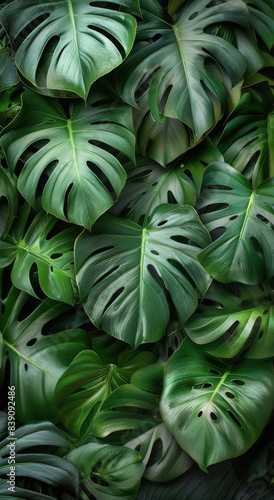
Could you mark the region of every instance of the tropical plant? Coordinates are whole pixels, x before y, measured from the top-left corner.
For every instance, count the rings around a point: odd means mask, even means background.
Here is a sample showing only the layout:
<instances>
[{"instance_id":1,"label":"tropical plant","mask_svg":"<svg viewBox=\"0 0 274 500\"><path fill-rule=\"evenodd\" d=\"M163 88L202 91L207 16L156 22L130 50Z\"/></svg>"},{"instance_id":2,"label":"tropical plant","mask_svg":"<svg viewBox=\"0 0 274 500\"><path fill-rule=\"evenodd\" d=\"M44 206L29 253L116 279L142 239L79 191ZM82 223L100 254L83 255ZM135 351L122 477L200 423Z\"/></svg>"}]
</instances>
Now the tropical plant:
<instances>
[{"instance_id":1,"label":"tropical plant","mask_svg":"<svg viewBox=\"0 0 274 500\"><path fill-rule=\"evenodd\" d=\"M154 500L187 498L193 500L273 499L274 319L274 5L270 0L3 0L0 9L0 387L0 498L81 500L94 499ZM16 473L16 484L7 480Z\"/></svg>"}]
</instances>

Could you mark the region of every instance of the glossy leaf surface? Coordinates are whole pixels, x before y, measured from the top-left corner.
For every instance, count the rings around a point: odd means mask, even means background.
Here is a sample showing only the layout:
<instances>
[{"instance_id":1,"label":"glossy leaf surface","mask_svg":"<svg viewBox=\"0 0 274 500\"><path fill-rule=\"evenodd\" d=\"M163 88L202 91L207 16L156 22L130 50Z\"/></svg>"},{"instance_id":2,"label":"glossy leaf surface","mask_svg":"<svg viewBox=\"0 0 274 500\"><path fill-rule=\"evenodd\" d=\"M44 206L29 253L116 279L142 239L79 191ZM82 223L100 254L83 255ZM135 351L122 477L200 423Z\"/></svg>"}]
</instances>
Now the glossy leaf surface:
<instances>
[{"instance_id":1,"label":"glossy leaf surface","mask_svg":"<svg viewBox=\"0 0 274 500\"><path fill-rule=\"evenodd\" d=\"M217 280L223 282L229 282L238 281L250 285L257 284L272 277L274 273L274 238L273 227L274 223L273 200L274 177L269 179L253 190L248 180L238 172L227 164L220 162L214 162L205 171L202 194L198 206L202 213L201 218L215 241L199 254L199 260L207 271Z\"/></svg>"},{"instance_id":2,"label":"glossy leaf surface","mask_svg":"<svg viewBox=\"0 0 274 500\"><path fill-rule=\"evenodd\" d=\"M196 308L199 296L203 296L210 282L210 278L204 271L197 259L197 254L209 241L209 236L192 207L166 204L155 209L147 226L143 228L131 221L111 216L104 217L93 227L94 234L84 233L77 240L75 252L77 281L83 306L94 324L108 333L127 342L136 347L143 342L154 342L163 336L170 317L169 306L166 294L168 293L177 313L180 324L184 323Z\"/></svg>"},{"instance_id":3,"label":"glossy leaf surface","mask_svg":"<svg viewBox=\"0 0 274 500\"><path fill-rule=\"evenodd\" d=\"M258 438L272 413L274 392L273 381L274 374L272 361L263 361L243 360L234 365L229 365L205 353L200 347L186 340L176 352L171 356L166 365L163 390L160 408L164 422L179 444L198 464L204 471L211 464L243 454Z\"/></svg>"},{"instance_id":4,"label":"glossy leaf surface","mask_svg":"<svg viewBox=\"0 0 274 500\"><path fill-rule=\"evenodd\" d=\"M53 4L50 0L15 0L12 4L1 10L0 20L9 35L13 47L16 52L16 64L22 76L41 92L51 93L45 89L51 90L52 95L56 95L76 94L85 99L93 82L119 65L131 49L135 36L136 22L133 16L124 12L110 8L111 3L121 7L125 5L134 11L138 10L138 0L123 1L115 0L111 2L80 0L59 0Z\"/></svg>"}]
</instances>

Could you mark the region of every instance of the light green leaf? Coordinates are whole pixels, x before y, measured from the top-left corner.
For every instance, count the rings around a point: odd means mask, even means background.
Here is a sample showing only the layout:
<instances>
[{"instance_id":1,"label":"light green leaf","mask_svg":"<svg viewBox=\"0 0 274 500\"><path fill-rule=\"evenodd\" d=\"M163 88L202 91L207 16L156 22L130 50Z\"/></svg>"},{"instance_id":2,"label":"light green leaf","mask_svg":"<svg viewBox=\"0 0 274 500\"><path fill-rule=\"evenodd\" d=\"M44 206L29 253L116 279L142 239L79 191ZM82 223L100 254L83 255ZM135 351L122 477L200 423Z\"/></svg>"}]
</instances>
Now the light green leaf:
<instances>
[{"instance_id":1,"label":"light green leaf","mask_svg":"<svg viewBox=\"0 0 274 500\"><path fill-rule=\"evenodd\" d=\"M180 120L192 129L195 142L214 126L222 116L225 108L227 91L239 83L245 71L246 63L240 51L228 41L206 31L215 23L233 23L244 28L248 28L248 10L242 1L211 2L207 0L193 0L184 2L178 13L171 18L157 0L143 0L141 3L143 19L138 25L137 38L139 42L119 70L118 77L118 86L125 100L136 107L141 102L145 111L149 108L154 119L160 121L163 115ZM250 37L246 42L253 48L255 44Z\"/></svg>"},{"instance_id":2,"label":"light green leaf","mask_svg":"<svg viewBox=\"0 0 274 500\"><path fill-rule=\"evenodd\" d=\"M69 447L68 443L59 430L50 422L44 421L44 422L25 425L16 429L16 440L7 435L0 443L0 476L2 480L0 483L0 499L5 492L7 498L50 498L46 495L40 497L39 493L32 488L34 481L39 481L40 484L61 488L68 493L77 494L79 478L77 469L69 462L57 454L58 450L65 449ZM16 482L15 493L9 495L8 491L7 474L11 472L11 464L7 461L13 459L13 452L15 452L15 466ZM2 413L0 417L2 422L6 424L6 435L8 419L7 415Z\"/></svg>"},{"instance_id":3,"label":"light green leaf","mask_svg":"<svg viewBox=\"0 0 274 500\"><path fill-rule=\"evenodd\" d=\"M197 307L199 297L203 296L211 280L197 261L197 253L210 242L209 236L192 207L165 204L158 207L153 213L147 226L143 228L134 222L109 215L104 217L93 227L94 233L83 232L77 240L75 251L76 272L82 305L93 323L111 335L127 342L135 348L143 342L155 342L163 336L167 327L170 315L168 295L176 310L180 324L184 323Z\"/></svg>"},{"instance_id":4,"label":"light green leaf","mask_svg":"<svg viewBox=\"0 0 274 500\"><path fill-rule=\"evenodd\" d=\"M14 260L11 276L14 286L36 297L37 295L33 281L34 268L37 273L39 285L43 293L50 298L71 304L76 304L78 297L78 292L75 280L74 261L73 251L75 238L79 235L80 228L60 225L60 221L42 211L34 216L29 206L25 204L21 209L18 215L18 220L5 242L0 242L0 247L6 259L1 259L0 268L8 264Z\"/></svg>"},{"instance_id":5,"label":"light green leaf","mask_svg":"<svg viewBox=\"0 0 274 500\"><path fill-rule=\"evenodd\" d=\"M23 95L23 106L21 112L5 130L2 139L2 143L12 175L18 176L18 189L29 203L37 209L42 205L43 209L59 218L90 228L94 221L114 203L114 199L119 195L126 180L126 173L117 158L117 151L134 160L134 140L131 112L128 106L119 102L113 102L113 96L108 93L94 90L86 106L78 101L72 101L69 110L69 119L57 100L51 100L27 90ZM26 161L21 173L18 162L20 158Z\"/></svg>"},{"instance_id":6,"label":"light green leaf","mask_svg":"<svg viewBox=\"0 0 274 500\"><path fill-rule=\"evenodd\" d=\"M97 353L91 350L87 351L83 350L76 357L57 382L55 393L55 403L62 423L72 432L77 435L82 435L88 432L91 425L94 414L99 410L102 403L107 397L112 392L119 386L129 382L132 374L141 367L153 362L153 356L148 352L141 353L137 351L120 353L117 364L104 364Z\"/></svg>"},{"instance_id":7,"label":"light green leaf","mask_svg":"<svg viewBox=\"0 0 274 500\"><path fill-rule=\"evenodd\" d=\"M12 47L16 50L15 61L18 68L24 79L41 92L62 96L76 94L85 100L93 82L119 65L131 50L135 38L136 22L133 16L117 9L110 8L114 2L118 7L124 6L125 2L117 0L107 2L91 0L58 0L53 3L49 0L16 0L3 8L0 14L0 20L11 39ZM138 0L128 0L126 4L133 12L138 11Z\"/></svg>"},{"instance_id":8,"label":"light green leaf","mask_svg":"<svg viewBox=\"0 0 274 500\"><path fill-rule=\"evenodd\" d=\"M262 84L253 86L251 91L245 94L234 111L230 116L224 128L219 142L218 147L223 154L225 161L251 180L254 188L258 187L261 183L274 175L274 112L273 107L274 101L274 97L268 84L266 82Z\"/></svg>"},{"instance_id":9,"label":"light green leaf","mask_svg":"<svg viewBox=\"0 0 274 500\"><path fill-rule=\"evenodd\" d=\"M167 361L160 409L164 422L179 444L197 463L204 471L210 465L242 454L255 443L267 422L271 414L273 407L274 388L273 383L274 376L273 363L269 361L256 361L244 359L234 365L229 365L208 355L199 347L185 339L180 347Z\"/></svg>"},{"instance_id":10,"label":"light green leaf","mask_svg":"<svg viewBox=\"0 0 274 500\"><path fill-rule=\"evenodd\" d=\"M202 195L198 205L201 213L201 219L215 240L199 254L198 258L206 270L217 280L223 282L231 282L236 281L250 285L257 284L272 277L274 273L274 235L272 227L274 225L273 198L274 177L264 182L256 189L252 190L250 183L246 178L229 165L221 162L214 162L205 170Z\"/></svg>"},{"instance_id":11,"label":"light green leaf","mask_svg":"<svg viewBox=\"0 0 274 500\"><path fill-rule=\"evenodd\" d=\"M141 455L134 450L120 446L114 446L96 443L89 443L78 448L72 451L67 455L67 459L78 469L80 476L82 480L81 485L85 492L97 499L104 500L120 499L129 500L135 500L144 468Z\"/></svg>"},{"instance_id":12,"label":"light green leaf","mask_svg":"<svg viewBox=\"0 0 274 500\"><path fill-rule=\"evenodd\" d=\"M225 287L214 282L209 289L203 301L184 327L189 337L197 344L206 344L206 350L215 356L226 358L232 358L244 349L246 358L262 359L274 356L273 326L274 322L274 307L271 287L267 282L258 286L248 286L237 284Z\"/></svg>"},{"instance_id":13,"label":"light green leaf","mask_svg":"<svg viewBox=\"0 0 274 500\"><path fill-rule=\"evenodd\" d=\"M33 420L49 419L55 423L58 418L53 401L53 395L57 381L73 359L80 351L89 347L89 337L86 332L76 327L71 327L71 308L64 304L48 299L41 302L13 287L9 287L9 279L7 275L1 273L2 308L0 314L0 329L3 340L3 358L0 379L2 390L8 373L10 369L10 385L14 385L17 391L16 408L16 416L19 421L24 423ZM65 325L62 330L58 330L58 321L62 315L66 317ZM56 323L53 334L50 329L52 323Z\"/></svg>"}]
</instances>

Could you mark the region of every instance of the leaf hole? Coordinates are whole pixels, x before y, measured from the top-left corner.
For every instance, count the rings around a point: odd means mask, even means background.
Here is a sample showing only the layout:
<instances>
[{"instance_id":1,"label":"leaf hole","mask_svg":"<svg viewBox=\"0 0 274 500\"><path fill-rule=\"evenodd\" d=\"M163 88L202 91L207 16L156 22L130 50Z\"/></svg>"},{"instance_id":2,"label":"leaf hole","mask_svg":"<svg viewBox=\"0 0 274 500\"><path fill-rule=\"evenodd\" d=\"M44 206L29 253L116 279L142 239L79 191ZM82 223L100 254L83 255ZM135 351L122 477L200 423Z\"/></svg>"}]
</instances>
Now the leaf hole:
<instances>
[{"instance_id":1,"label":"leaf hole","mask_svg":"<svg viewBox=\"0 0 274 500\"><path fill-rule=\"evenodd\" d=\"M23 28L19 33L15 39L14 43L13 44L13 51L17 51L21 44L30 33L32 33L35 28L49 17L50 17L50 13L43 13L33 19L25 26Z\"/></svg>"},{"instance_id":2,"label":"leaf hole","mask_svg":"<svg viewBox=\"0 0 274 500\"><path fill-rule=\"evenodd\" d=\"M268 314L269 312L268 308L267 310L266 308L263 312L263 314Z\"/></svg>"},{"instance_id":3,"label":"leaf hole","mask_svg":"<svg viewBox=\"0 0 274 500\"><path fill-rule=\"evenodd\" d=\"M256 251L257 252L261 254L264 254L263 249L257 238L256 238L253 236L252 235L250 239L251 241L253 246Z\"/></svg>"},{"instance_id":4,"label":"leaf hole","mask_svg":"<svg viewBox=\"0 0 274 500\"><path fill-rule=\"evenodd\" d=\"M194 19L198 16L199 12L197 11L193 13L188 17L188 19L189 21Z\"/></svg>"},{"instance_id":5,"label":"leaf hole","mask_svg":"<svg viewBox=\"0 0 274 500\"><path fill-rule=\"evenodd\" d=\"M88 25L88 28L92 30L92 37L97 38L100 44L105 45L105 43L106 39L110 41L116 48L120 53L123 60L124 59L126 58L126 54L125 50L123 46L115 36L109 31L100 27L93 25Z\"/></svg>"},{"instance_id":6,"label":"leaf hole","mask_svg":"<svg viewBox=\"0 0 274 500\"><path fill-rule=\"evenodd\" d=\"M233 399L235 398L235 395L231 392L227 391L226 393L225 391L225 394L228 398Z\"/></svg>"},{"instance_id":7,"label":"leaf hole","mask_svg":"<svg viewBox=\"0 0 274 500\"><path fill-rule=\"evenodd\" d=\"M245 307L249 307L251 305L251 301L247 299L244 299L241 303L242 306Z\"/></svg>"},{"instance_id":8,"label":"leaf hole","mask_svg":"<svg viewBox=\"0 0 274 500\"><path fill-rule=\"evenodd\" d=\"M245 384L245 382L239 379L233 379L232 382L237 385L242 386L246 385Z\"/></svg>"},{"instance_id":9,"label":"leaf hole","mask_svg":"<svg viewBox=\"0 0 274 500\"><path fill-rule=\"evenodd\" d=\"M161 221L156 225L159 227L163 226L164 225L169 221L167 220L163 220Z\"/></svg>"},{"instance_id":10,"label":"leaf hole","mask_svg":"<svg viewBox=\"0 0 274 500\"><path fill-rule=\"evenodd\" d=\"M210 412L210 416L211 420L216 421L218 420L218 416L213 412Z\"/></svg>"},{"instance_id":11,"label":"leaf hole","mask_svg":"<svg viewBox=\"0 0 274 500\"><path fill-rule=\"evenodd\" d=\"M179 243L183 244L187 244L188 242L188 240L184 237L181 235L174 235L170 237L170 239Z\"/></svg>"},{"instance_id":12,"label":"leaf hole","mask_svg":"<svg viewBox=\"0 0 274 500\"><path fill-rule=\"evenodd\" d=\"M25 371L28 371L28 364L25 363L24 366Z\"/></svg>"},{"instance_id":13,"label":"leaf hole","mask_svg":"<svg viewBox=\"0 0 274 500\"><path fill-rule=\"evenodd\" d=\"M151 250L151 253L155 255L160 255L158 254L160 253L155 250Z\"/></svg>"},{"instance_id":14,"label":"leaf hole","mask_svg":"<svg viewBox=\"0 0 274 500\"><path fill-rule=\"evenodd\" d=\"M210 232L211 237L213 241L218 239L219 238L224 234L225 234L227 230L226 227L220 226L222 227L215 228L211 231Z\"/></svg>"},{"instance_id":15,"label":"leaf hole","mask_svg":"<svg viewBox=\"0 0 274 500\"><path fill-rule=\"evenodd\" d=\"M196 384L192 387L195 389L201 389L208 388L212 387L212 383L198 383L200 384Z\"/></svg>"},{"instance_id":16,"label":"leaf hole","mask_svg":"<svg viewBox=\"0 0 274 500\"><path fill-rule=\"evenodd\" d=\"M51 255L50 258L54 260L59 258L62 257L62 253L55 253Z\"/></svg>"},{"instance_id":17,"label":"leaf hole","mask_svg":"<svg viewBox=\"0 0 274 500\"><path fill-rule=\"evenodd\" d=\"M234 334L238 327L240 323L241 322L237 320L230 326L222 336L224 340L227 340Z\"/></svg>"},{"instance_id":18,"label":"leaf hole","mask_svg":"<svg viewBox=\"0 0 274 500\"><path fill-rule=\"evenodd\" d=\"M26 345L30 347L36 344L37 340L37 338L32 338L34 339L29 340Z\"/></svg>"},{"instance_id":19,"label":"leaf hole","mask_svg":"<svg viewBox=\"0 0 274 500\"><path fill-rule=\"evenodd\" d=\"M105 306L103 312L103 316L107 310L115 301L121 295L125 288L126 287L120 287L111 297Z\"/></svg>"},{"instance_id":20,"label":"leaf hole","mask_svg":"<svg viewBox=\"0 0 274 500\"><path fill-rule=\"evenodd\" d=\"M153 465L159 461L163 454L163 446L162 442L160 438L157 438L153 445L148 462L147 463L146 467L149 467Z\"/></svg>"},{"instance_id":21,"label":"leaf hole","mask_svg":"<svg viewBox=\"0 0 274 500\"><path fill-rule=\"evenodd\" d=\"M68 218L69 201L70 193L73 187L73 183L71 183L68 187L65 194L63 206L63 212L66 219L68 220L69 216Z\"/></svg>"},{"instance_id":22,"label":"leaf hole","mask_svg":"<svg viewBox=\"0 0 274 500\"><path fill-rule=\"evenodd\" d=\"M229 217L229 221L230 219L232 221L237 219L238 217L238 215L234 215L234 216Z\"/></svg>"},{"instance_id":23,"label":"leaf hole","mask_svg":"<svg viewBox=\"0 0 274 500\"><path fill-rule=\"evenodd\" d=\"M210 368L212 369L209 369L209 372L215 375L220 375L220 372L218 370L214 369Z\"/></svg>"},{"instance_id":24,"label":"leaf hole","mask_svg":"<svg viewBox=\"0 0 274 500\"><path fill-rule=\"evenodd\" d=\"M118 268L119 270L120 265L116 266L111 269L102 275L94 282L92 286L94 287L105 279L109 276L113 274Z\"/></svg>"},{"instance_id":25,"label":"leaf hole","mask_svg":"<svg viewBox=\"0 0 274 500\"><path fill-rule=\"evenodd\" d=\"M179 262L174 260L175 259L167 259L170 264L174 267L180 272L182 276L184 276L193 288L196 289L196 284L190 274Z\"/></svg>"},{"instance_id":26,"label":"leaf hole","mask_svg":"<svg viewBox=\"0 0 274 500\"><path fill-rule=\"evenodd\" d=\"M258 340L261 340L263 336L264 332L265 331L261 331L260 333L259 331Z\"/></svg>"},{"instance_id":27,"label":"leaf hole","mask_svg":"<svg viewBox=\"0 0 274 500\"><path fill-rule=\"evenodd\" d=\"M94 256L105 252L114 248L113 244L112 246L108 246L101 248L99 248L90 253L90 257L94 257Z\"/></svg>"},{"instance_id":28,"label":"leaf hole","mask_svg":"<svg viewBox=\"0 0 274 500\"><path fill-rule=\"evenodd\" d=\"M168 189L167 196L167 202L170 204L177 204L178 202L173 193L169 190Z\"/></svg>"},{"instance_id":29,"label":"leaf hole","mask_svg":"<svg viewBox=\"0 0 274 500\"><path fill-rule=\"evenodd\" d=\"M197 415L198 418L199 416L199 418L203 415L203 411L201 410L200 410Z\"/></svg>"},{"instance_id":30,"label":"leaf hole","mask_svg":"<svg viewBox=\"0 0 274 500\"><path fill-rule=\"evenodd\" d=\"M60 40L60 36L54 35L49 39L44 48L43 52L41 52L41 56L38 64L35 76L38 86L43 87L47 87L47 77L49 69L52 59L54 53ZM64 51L60 51L58 58L55 64L57 64L63 52Z\"/></svg>"},{"instance_id":31,"label":"leaf hole","mask_svg":"<svg viewBox=\"0 0 274 500\"><path fill-rule=\"evenodd\" d=\"M151 39L154 43L155 42L161 39L162 39L162 34L158 33L154 35L153 35Z\"/></svg>"},{"instance_id":32,"label":"leaf hole","mask_svg":"<svg viewBox=\"0 0 274 500\"><path fill-rule=\"evenodd\" d=\"M241 423L237 417L236 417L234 413L229 410L228 409L228 413L229 415L236 424L237 426L241 428L242 427Z\"/></svg>"}]
</instances>

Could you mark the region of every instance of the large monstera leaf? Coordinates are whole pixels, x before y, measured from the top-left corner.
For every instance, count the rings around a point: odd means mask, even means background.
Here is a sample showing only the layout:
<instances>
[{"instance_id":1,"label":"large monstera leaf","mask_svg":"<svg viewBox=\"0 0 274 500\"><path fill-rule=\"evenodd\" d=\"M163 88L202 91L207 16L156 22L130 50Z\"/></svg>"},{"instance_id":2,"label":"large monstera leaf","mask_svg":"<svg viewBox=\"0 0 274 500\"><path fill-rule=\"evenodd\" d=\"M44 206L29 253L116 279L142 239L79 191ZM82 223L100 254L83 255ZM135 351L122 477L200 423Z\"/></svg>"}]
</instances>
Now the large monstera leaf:
<instances>
[{"instance_id":1,"label":"large monstera leaf","mask_svg":"<svg viewBox=\"0 0 274 500\"><path fill-rule=\"evenodd\" d=\"M274 273L274 236L273 229L274 223L273 200L274 177L269 179L253 190L248 180L233 168L227 164L220 162L213 162L205 171L203 183L202 195L198 206L201 212L201 219L216 240L200 253L198 258L204 267L213 277L222 282L231 282L236 281L250 285L257 284L272 277Z\"/></svg>"},{"instance_id":2,"label":"large monstera leaf","mask_svg":"<svg viewBox=\"0 0 274 500\"><path fill-rule=\"evenodd\" d=\"M170 18L161 2L154 0L145 0L141 3L143 20L138 26L137 38L139 42L119 71L119 89L126 101L138 107L139 101L146 102L154 119L160 121L162 114L171 118L177 118L184 122L192 130L195 142L219 120L223 113L228 89L238 84L242 78L246 65L244 57L230 42L206 31L214 24L224 22L242 26L247 28L249 19L247 9L243 2L235 1L220 2L216 5L208 0L185 1L180 9ZM248 39L249 49L252 51L252 41Z\"/></svg>"},{"instance_id":3,"label":"large monstera leaf","mask_svg":"<svg viewBox=\"0 0 274 500\"><path fill-rule=\"evenodd\" d=\"M269 284L265 283L258 286L248 286L236 284L225 287L214 282L208 291L203 302L185 325L185 329L188 335L195 343L206 344L206 350L217 357L232 358L245 348L245 357L262 359L274 356L274 338L273 334L274 314L273 293Z\"/></svg>"},{"instance_id":4,"label":"large monstera leaf","mask_svg":"<svg viewBox=\"0 0 274 500\"><path fill-rule=\"evenodd\" d=\"M133 16L120 10L125 6L133 12L138 11L138 0L113 0L105 2L101 0L58 0L53 2L49 0L16 0L1 10L0 19L11 40L12 47L16 52L15 62L23 78L41 92L56 95L76 94L85 99L93 82L119 65L131 50L135 36L136 22Z\"/></svg>"},{"instance_id":5,"label":"large monstera leaf","mask_svg":"<svg viewBox=\"0 0 274 500\"><path fill-rule=\"evenodd\" d=\"M143 228L132 221L111 216L104 216L93 227L94 233L83 232L77 240L75 252L76 274L82 304L86 312L94 324L108 333L127 342L135 347L144 342L155 342L164 335L170 317L169 298L175 308L181 325L195 311L199 297L203 296L210 282L210 278L198 262L197 255L209 242L209 236L192 207L164 204L155 209L147 226Z\"/></svg>"},{"instance_id":6,"label":"large monstera leaf","mask_svg":"<svg viewBox=\"0 0 274 500\"><path fill-rule=\"evenodd\" d=\"M252 184L254 188L258 187L264 180L274 176L274 168L273 164L274 150L274 97L268 84L265 83L252 87L252 92L247 92L242 98L238 105L230 116L228 121L223 131L218 147L223 154L226 162L245 175L247 178L252 179Z\"/></svg>"},{"instance_id":7,"label":"large monstera leaf","mask_svg":"<svg viewBox=\"0 0 274 500\"><path fill-rule=\"evenodd\" d=\"M13 287L8 288L8 278L4 273L2 277L3 287L1 291L2 305L0 316L0 328L2 340L2 366L0 374L0 379L2 391L6 380L10 376L10 385L14 385L19 396L16 400L16 416L19 422L48 419L56 423L57 415L53 400L54 390L58 379L78 353L82 350L88 348L90 344L88 335L80 328L71 328L70 315L72 309L68 306L48 299L41 302ZM67 328L65 323L62 330L58 330L58 320L66 314L67 319ZM47 331L50 324L56 324L54 332Z\"/></svg>"},{"instance_id":8,"label":"large monstera leaf","mask_svg":"<svg viewBox=\"0 0 274 500\"><path fill-rule=\"evenodd\" d=\"M140 481L145 467L141 456L137 451L121 446L113 446L106 444L91 442L73 450L67 455L67 459L78 469L81 481L78 499L83 500L90 498L94 498L104 500L117 499L134 500L139 487Z\"/></svg>"},{"instance_id":9,"label":"large monstera leaf","mask_svg":"<svg viewBox=\"0 0 274 500\"><path fill-rule=\"evenodd\" d=\"M179 444L197 463L204 471L210 465L242 454L255 443L267 422L271 414L273 407L274 388L273 383L274 373L272 361L256 361L244 359L234 365L229 365L207 354L189 340L185 340L167 362L160 408L164 422Z\"/></svg>"},{"instance_id":10,"label":"large monstera leaf","mask_svg":"<svg viewBox=\"0 0 274 500\"><path fill-rule=\"evenodd\" d=\"M50 298L72 304L77 303L78 293L75 278L73 249L75 239L79 234L79 228L75 226L71 227L67 225L61 230L60 223L56 229L57 219L41 211L36 215L28 226L29 219L34 215L26 203L20 210L18 217L18 221L5 241L0 241L0 250L1 254L0 269L4 265L9 264L14 260L11 277L13 283L17 288L37 297L34 275L37 269L38 280L41 290Z\"/></svg>"},{"instance_id":11,"label":"large monstera leaf","mask_svg":"<svg viewBox=\"0 0 274 500\"><path fill-rule=\"evenodd\" d=\"M79 479L78 471L71 463L60 456L60 450L64 451L68 449L69 445L67 441L61 433L52 423L47 421L25 425L17 428L15 434L15 439L7 435L8 421L8 415L1 411L0 416L0 427L4 426L5 433L1 433L3 438L0 442L0 498L33 499L50 500L51 496L46 494L42 494L34 487L40 485L41 492L41 484L61 489L73 495L77 494ZM16 496L14 490L9 493L8 490L7 476L11 471L13 456L10 450L14 451L15 447L16 456L15 461L16 473Z\"/></svg>"},{"instance_id":12,"label":"large monstera leaf","mask_svg":"<svg viewBox=\"0 0 274 500\"><path fill-rule=\"evenodd\" d=\"M117 102L113 103L111 96L103 92L99 92L94 90L86 106L78 101L74 101L69 107L69 119L58 101L43 97L28 90L23 95L23 107L16 119L6 128L2 139L2 143L12 175L18 175L18 189L27 201L36 208L41 204L44 210L59 218L90 228L93 222L114 203L114 199L119 195L126 179L126 173L117 158L117 151L134 160L134 136L132 130L131 112L128 106ZM21 172L17 162L25 157L25 163Z\"/></svg>"}]
</instances>

